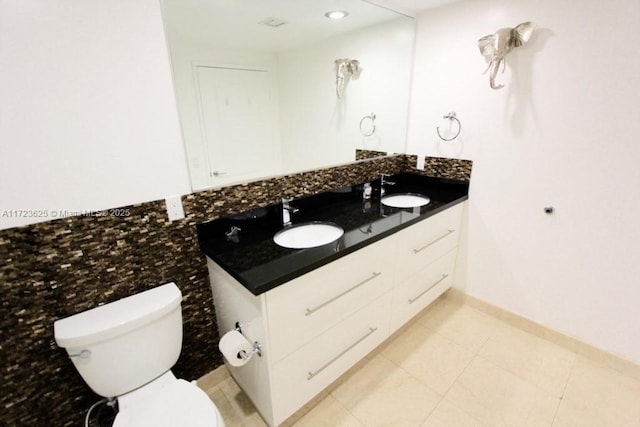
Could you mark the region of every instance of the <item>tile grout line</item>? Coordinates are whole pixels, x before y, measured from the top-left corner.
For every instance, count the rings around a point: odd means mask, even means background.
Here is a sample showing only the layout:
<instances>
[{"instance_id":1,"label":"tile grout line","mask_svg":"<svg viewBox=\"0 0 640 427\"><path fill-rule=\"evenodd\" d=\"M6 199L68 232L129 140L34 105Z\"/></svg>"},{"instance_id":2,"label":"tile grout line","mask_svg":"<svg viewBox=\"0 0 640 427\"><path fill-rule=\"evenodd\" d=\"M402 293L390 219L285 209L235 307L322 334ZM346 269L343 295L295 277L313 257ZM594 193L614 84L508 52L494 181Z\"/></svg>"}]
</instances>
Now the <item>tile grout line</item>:
<instances>
[{"instance_id":1,"label":"tile grout line","mask_svg":"<svg viewBox=\"0 0 640 427\"><path fill-rule=\"evenodd\" d=\"M482 344L473 352L473 356L455 379L448 388L436 406L425 420L426 421L433 413L439 404L444 400L446 396L457 382L460 378L465 372L474 360L481 356L479 354L481 350L487 343L494 334L490 334ZM465 410L461 408L454 402L449 401L453 406L481 424L484 425L482 421L477 419L476 417L469 413Z\"/></svg>"},{"instance_id":2,"label":"tile grout line","mask_svg":"<svg viewBox=\"0 0 640 427\"><path fill-rule=\"evenodd\" d=\"M475 353L474 355L469 361L466 365L461 371L460 373L443 394L442 396L434 408L430 412L423 422L423 424L431 417L437 408L444 399L449 392L458 381L461 376L462 376L469 366L477 356ZM461 408L453 402L448 402L461 411L482 424L482 423L473 416L463 409Z\"/></svg>"},{"instance_id":3,"label":"tile grout line","mask_svg":"<svg viewBox=\"0 0 640 427\"><path fill-rule=\"evenodd\" d=\"M433 389L421 379L409 372L401 366L385 356L380 352L380 356L384 358L389 362L404 372L408 375L416 380L421 384L427 387L434 392L440 396L437 402L422 421L420 425L424 424L432 414L443 399L446 393L441 395L440 393Z\"/></svg>"},{"instance_id":4,"label":"tile grout line","mask_svg":"<svg viewBox=\"0 0 640 427\"><path fill-rule=\"evenodd\" d=\"M434 390L420 378L417 377L392 360L385 356L381 351L379 355L416 380L433 391L440 396L437 403L434 406L429 412L425 418L421 421L421 425L423 425L435 411L439 404L441 403L449 389L451 388L459 376L456 379L449 387L445 393L441 394L435 390ZM418 325L426 329L435 334L438 334L444 338L447 339L444 335L439 334L439 332L423 324L417 319L415 319ZM468 365L462 370L463 373L466 368Z\"/></svg>"},{"instance_id":5,"label":"tile grout line","mask_svg":"<svg viewBox=\"0 0 640 427\"><path fill-rule=\"evenodd\" d=\"M567 388L572 375L573 375L573 371L577 360L578 355L575 351L574 354L574 359L563 389L562 394L559 399L558 403L551 426L552 427L555 423L560 407L563 403Z\"/></svg>"},{"instance_id":6,"label":"tile grout line","mask_svg":"<svg viewBox=\"0 0 640 427\"><path fill-rule=\"evenodd\" d=\"M361 426L365 426L364 422L354 414L338 399L332 394L334 392L327 393L327 397L330 397L339 404L340 407L342 408L358 422Z\"/></svg>"},{"instance_id":7,"label":"tile grout line","mask_svg":"<svg viewBox=\"0 0 640 427\"><path fill-rule=\"evenodd\" d=\"M421 425L424 424L435 411L440 404L445 398L448 393L458 380L462 376L469 366L477 357L483 357L478 354L494 334L489 334L485 341L474 351L469 349L473 356L461 371L445 392L441 394L433 389L421 379L415 376L393 361L385 356L381 351L379 355L394 365L419 382L440 395L440 399L422 422ZM465 346L450 340L446 335L442 334L438 331L433 329L426 325L420 323L420 326L450 341L463 347ZM451 402L449 402L458 409L470 417L482 424L482 422L472 415L458 406Z\"/></svg>"},{"instance_id":8,"label":"tile grout line","mask_svg":"<svg viewBox=\"0 0 640 427\"><path fill-rule=\"evenodd\" d=\"M480 354L481 351L487 344L492 337L496 336L497 330L479 347L476 357L479 357L492 365L513 375L519 379L550 395L555 398L558 398L561 403L574 367L578 356L578 352L569 349L561 345L520 327L512 324L508 320L498 317L492 315L472 306L470 306L480 312L498 319L501 323L505 323L507 326L512 327L525 334L526 334L569 352L574 356L569 374L567 375L561 396L559 398L555 394L542 388L537 384L526 378L522 377L519 373L500 365L489 358ZM554 415L554 420L559 408L559 404Z\"/></svg>"},{"instance_id":9,"label":"tile grout line","mask_svg":"<svg viewBox=\"0 0 640 427\"><path fill-rule=\"evenodd\" d=\"M365 421L359 418L346 407L337 397L333 395L333 389L328 395L332 397L336 402L338 402L343 409L358 421L358 423L364 427L366 426ZM411 377L417 380L423 385L422 381L420 381L415 377L394 362L383 355L383 351L378 351L373 357L380 357L384 359L404 372ZM368 359L364 366L366 366L372 359ZM435 392L431 387L428 388L432 391Z\"/></svg>"},{"instance_id":10,"label":"tile grout line","mask_svg":"<svg viewBox=\"0 0 640 427\"><path fill-rule=\"evenodd\" d=\"M496 328L493 328L492 331L486 338L477 348L474 352L472 349L473 356L462 370L456 378L451 384L438 402L438 403L434 408L429 414L423 423L423 425L435 411L435 410L445 398L446 396L464 373L465 373L472 362L478 358L484 359L480 354L480 352L486 345L493 336L497 333ZM462 408L461 408L454 402L449 401L449 403L468 416L483 425L484 423L468 412ZM483 314L487 314L467 304L463 304ZM424 327L431 330L438 335L439 332L432 329L427 326Z\"/></svg>"}]
</instances>

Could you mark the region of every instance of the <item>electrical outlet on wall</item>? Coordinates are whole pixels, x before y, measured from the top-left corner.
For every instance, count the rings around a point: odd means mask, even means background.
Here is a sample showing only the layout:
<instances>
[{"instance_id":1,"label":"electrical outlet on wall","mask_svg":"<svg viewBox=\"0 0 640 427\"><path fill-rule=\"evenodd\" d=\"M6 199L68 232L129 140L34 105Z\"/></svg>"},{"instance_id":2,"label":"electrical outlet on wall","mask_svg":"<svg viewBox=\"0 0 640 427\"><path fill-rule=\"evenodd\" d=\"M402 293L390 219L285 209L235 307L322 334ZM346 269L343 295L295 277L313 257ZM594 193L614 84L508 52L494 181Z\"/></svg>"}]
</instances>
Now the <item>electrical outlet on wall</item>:
<instances>
[{"instance_id":1,"label":"electrical outlet on wall","mask_svg":"<svg viewBox=\"0 0 640 427\"><path fill-rule=\"evenodd\" d=\"M165 199L166 203L167 213L169 220L172 221L183 219L185 217L184 213L183 204L182 206L181 196L172 196Z\"/></svg>"},{"instance_id":2,"label":"electrical outlet on wall","mask_svg":"<svg viewBox=\"0 0 640 427\"><path fill-rule=\"evenodd\" d=\"M419 170L424 170L425 168L425 156L423 155L418 155L417 157L417 161L416 168Z\"/></svg>"}]
</instances>

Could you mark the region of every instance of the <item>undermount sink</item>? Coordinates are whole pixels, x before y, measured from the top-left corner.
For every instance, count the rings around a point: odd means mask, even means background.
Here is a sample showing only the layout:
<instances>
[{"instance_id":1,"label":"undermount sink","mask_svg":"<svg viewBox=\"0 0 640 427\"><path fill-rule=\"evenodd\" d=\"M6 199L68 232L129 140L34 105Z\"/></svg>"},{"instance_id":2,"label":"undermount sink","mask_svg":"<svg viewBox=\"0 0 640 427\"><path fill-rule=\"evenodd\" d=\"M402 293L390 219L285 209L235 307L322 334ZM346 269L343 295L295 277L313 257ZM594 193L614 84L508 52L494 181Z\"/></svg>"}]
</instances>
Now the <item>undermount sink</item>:
<instances>
[{"instance_id":1,"label":"undermount sink","mask_svg":"<svg viewBox=\"0 0 640 427\"><path fill-rule=\"evenodd\" d=\"M422 195L410 193L405 193L401 194L395 194L383 197L381 201L382 204L390 207L401 208L410 208L423 206L427 205L431 200L427 197Z\"/></svg>"},{"instance_id":2,"label":"undermount sink","mask_svg":"<svg viewBox=\"0 0 640 427\"><path fill-rule=\"evenodd\" d=\"M328 222L309 222L290 226L279 231L273 236L273 241L280 246L287 248L296 249L311 248L321 246L336 241L344 234L344 230L336 224Z\"/></svg>"}]
</instances>

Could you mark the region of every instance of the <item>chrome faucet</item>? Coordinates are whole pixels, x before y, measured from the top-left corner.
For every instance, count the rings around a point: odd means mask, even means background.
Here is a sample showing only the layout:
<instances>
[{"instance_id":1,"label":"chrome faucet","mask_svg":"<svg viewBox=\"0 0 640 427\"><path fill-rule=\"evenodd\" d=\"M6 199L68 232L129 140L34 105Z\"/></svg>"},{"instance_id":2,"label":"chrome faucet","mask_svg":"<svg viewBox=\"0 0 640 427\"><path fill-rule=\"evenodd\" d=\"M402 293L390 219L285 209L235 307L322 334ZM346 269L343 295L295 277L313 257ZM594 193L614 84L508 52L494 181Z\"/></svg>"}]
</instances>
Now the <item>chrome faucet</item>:
<instances>
[{"instance_id":1,"label":"chrome faucet","mask_svg":"<svg viewBox=\"0 0 640 427\"><path fill-rule=\"evenodd\" d=\"M290 205L290 203L293 199L294 198L289 198L283 197L282 200L282 216L283 226L286 226L291 224L291 214L296 212L300 209L294 207Z\"/></svg>"},{"instance_id":2,"label":"chrome faucet","mask_svg":"<svg viewBox=\"0 0 640 427\"><path fill-rule=\"evenodd\" d=\"M241 231L241 228L234 225L231 228L228 232L225 232L226 239L233 242L238 243L239 241L239 231Z\"/></svg>"},{"instance_id":3,"label":"chrome faucet","mask_svg":"<svg viewBox=\"0 0 640 427\"><path fill-rule=\"evenodd\" d=\"M390 177L391 175L382 173L384 174L381 174L380 183L380 194L381 196L385 195L386 192L385 185L389 185L391 186L396 184L396 183L392 181L388 181L386 178Z\"/></svg>"}]
</instances>

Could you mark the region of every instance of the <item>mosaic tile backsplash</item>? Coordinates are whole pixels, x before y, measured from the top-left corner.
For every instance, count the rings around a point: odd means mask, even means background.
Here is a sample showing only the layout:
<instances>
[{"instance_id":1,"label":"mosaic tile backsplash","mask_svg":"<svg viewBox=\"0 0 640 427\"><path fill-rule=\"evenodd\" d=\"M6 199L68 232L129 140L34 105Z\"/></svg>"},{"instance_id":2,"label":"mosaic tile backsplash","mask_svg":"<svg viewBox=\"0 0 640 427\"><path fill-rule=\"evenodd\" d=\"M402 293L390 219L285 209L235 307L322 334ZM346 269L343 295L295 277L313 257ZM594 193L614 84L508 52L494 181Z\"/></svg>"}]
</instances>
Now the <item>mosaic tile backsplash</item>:
<instances>
[{"instance_id":1,"label":"mosaic tile backsplash","mask_svg":"<svg viewBox=\"0 0 640 427\"><path fill-rule=\"evenodd\" d=\"M361 160L387 156L386 152L372 150L356 149L355 160Z\"/></svg>"},{"instance_id":2,"label":"mosaic tile backsplash","mask_svg":"<svg viewBox=\"0 0 640 427\"><path fill-rule=\"evenodd\" d=\"M173 280L183 292L182 304L184 337L181 357L172 370L178 377L193 380L223 364L217 348L218 334L205 257L199 252L196 234L196 223L276 203L282 196L299 197L374 179L382 173L397 173L412 169L416 159L408 155L374 159L317 171L295 174L191 194L183 197L186 219L172 222L167 220L164 200L121 208L119 216L79 216L0 231L0 285L2 289L2 305L0 311L0 344L2 379L0 386L0 425L80 425L89 406L100 398L87 387L62 349L56 346L53 335L53 321ZM469 179L472 162L446 159L428 160L426 174L437 176L454 168L457 179Z\"/></svg>"},{"instance_id":3,"label":"mosaic tile backsplash","mask_svg":"<svg viewBox=\"0 0 640 427\"><path fill-rule=\"evenodd\" d=\"M472 161L467 160L446 158L430 157L425 157L425 170L418 170L416 167L418 157L414 155L405 156L408 166L407 171L433 176L470 182L472 166Z\"/></svg>"}]
</instances>

